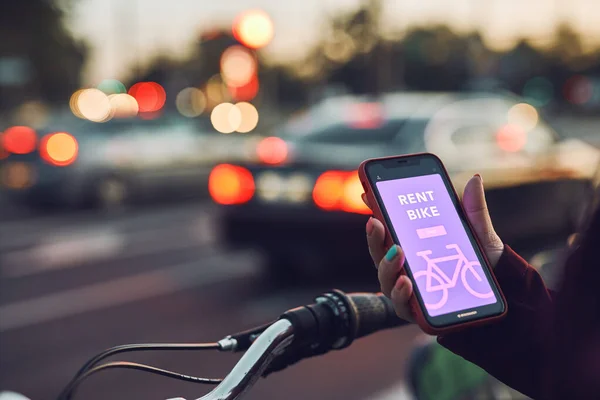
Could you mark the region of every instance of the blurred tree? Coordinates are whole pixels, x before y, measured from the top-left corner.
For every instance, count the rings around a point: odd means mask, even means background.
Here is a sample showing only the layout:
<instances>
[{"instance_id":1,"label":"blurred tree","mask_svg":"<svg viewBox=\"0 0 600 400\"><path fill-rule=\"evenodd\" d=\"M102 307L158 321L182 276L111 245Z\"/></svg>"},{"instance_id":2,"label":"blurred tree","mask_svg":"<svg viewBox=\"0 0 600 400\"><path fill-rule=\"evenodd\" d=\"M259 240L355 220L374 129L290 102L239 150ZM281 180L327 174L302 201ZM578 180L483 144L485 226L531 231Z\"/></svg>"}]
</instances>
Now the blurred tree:
<instances>
[{"instance_id":1,"label":"blurred tree","mask_svg":"<svg viewBox=\"0 0 600 400\"><path fill-rule=\"evenodd\" d=\"M11 1L0 1L0 35L3 39L0 43L0 108L9 109L29 99L37 99L53 103L67 104L70 95L79 88L82 68L87 54L87 47L83 42L76 40L64 25L65 13L72 4L72 0L41 0Z\"/></svg>"},{"instance_id":2,"label":"blurred tree","mask_svg":"<svg viewBox=\"0 0 600 400\"><path fill-rule=\"evenodd\" d=\"M423 90L459 90L464 87L470 74L469 56L470 50L469 43L467 39L456 34L447 26L437 26L429 29L419 28L410 31L403 40L405 67L405 80L408 88Z\"/></svg>"},{"instance_id":3,"label":"blurred tree","mask_svg":"<svg viewBox=\"0 0 600 400\"><path fill-rule=\"evenodd\" d=\"M381 43L379 31L381 12L381 0L367 0L358 10L334 16L325 30L326 34L320 44L318 53L312 53L313 58L323 55L327 61L324 66L329 73L328 81L333 84L343 84L353 93L376 93L387 89L389 74L386 68L391 60L388 56L387 47Z\"/></svg>"},{"instance_id":4,"label":"blurred tree","mask_svg":"<svg viewBox=\"0 0 600 400\"><path fill-rule=\"evenodd\" d=\"M567 66L576 67L578 63L584 56L583 47L579 34L568 24L561 24L557 29L555 34L554 43L551 52L552 55L556 57Z\"/></svg>"},{"instance_id":5,"label":"blurred tree","mask_svg":"<svg viewBox=\"0 0 600 400\"><path fill-rule=\"evenodd\" d=\"M517 93L521 93L525 84L531 79L538 76L544 76L548 75L551 67L551 59L546 54L529 44L527 40L523 39L512 49L500 56L499 63L498 78L505 82L510 90Z\"/></svg>"}]
</instances>

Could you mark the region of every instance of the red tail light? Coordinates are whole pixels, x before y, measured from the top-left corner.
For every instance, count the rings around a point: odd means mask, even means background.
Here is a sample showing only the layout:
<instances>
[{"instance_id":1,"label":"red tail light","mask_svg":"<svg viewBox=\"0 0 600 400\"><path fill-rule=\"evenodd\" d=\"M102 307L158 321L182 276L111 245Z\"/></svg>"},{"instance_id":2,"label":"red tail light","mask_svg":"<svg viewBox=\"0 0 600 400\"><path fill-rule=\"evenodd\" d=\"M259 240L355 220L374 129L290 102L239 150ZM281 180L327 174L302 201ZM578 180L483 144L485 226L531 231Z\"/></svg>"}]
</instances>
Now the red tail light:
<instances>
[{"instance_id":1,"label":"red tail light","mask_svg":"<svg viewBox=\"0 0 600 400\"><path fill-rule=\"evenodd\" d=\"M496 136L496 141L498 146L503 150L509 152L518 152L522 150L526 146L527 142L527 133L524 129L517 125L513 124L507 124L502 127L497 131Z\"/></svg>"},{"instance_id":2,"label":"red tail light","mask_svg":"<svg viewBox=\"0 0 600 400\"><path fill-rule=\"evenodd\" d=\"M57 132L45 136L40 143L40 154L43 159L50 164L56 166L67 166L73 163L77 159L78 153L78 141L71 135L64 132Z\"/></svg>"},{"instance_id":3,"label":"red tail light","mask_svg":"<svg viewBox=\"0 0 600 400\"><path fill-rule=\"evenodd\" d=\"M20 154L27 154L32 152L35 150L37 143L37 136L35 130L26 126L15 126L6 130L1 137L2 143L2 147L7 153Z\"/></svg>"},{"instance_id":4,"label":"red tail light","mask_svg":"<svg viewBox=\"0 0 600 400\"><path fill-rule=\"evenodd\" d=\"M316 205L321 208L327 210L335 210L363 214L371 214L370 210L362 201L361 196L363 189L357 171L350 172L342 171L329 171L324 173L318 178L313 190L313 199Z\"/></svg>"},{"instance_id":5,"label":"red tail light","mask_svg":"<svg viewBox=\"0 0 600 400\"><path fill-rule=\"evenodd\" d=\"M286 143L283 139L276 137L268 137L259 142L256 151L257 151L257 155L260 161L267 164L274 165L281 164L287 159L288 155L288 147Z\"/></svg>"},{"instance_id":6,"label":"red tail light","mask_svg":"<svg viewBox=\"0 0 600 400\"><path fill-rule=\"evenodd\" d=\"M209 176L208 185L210 196L216 203L226 205L241 204L247 202L253 197L255 189L254 179L250 171L242 167L226 164L220 164L213 168Z\"/></svg>"}]
</instances>

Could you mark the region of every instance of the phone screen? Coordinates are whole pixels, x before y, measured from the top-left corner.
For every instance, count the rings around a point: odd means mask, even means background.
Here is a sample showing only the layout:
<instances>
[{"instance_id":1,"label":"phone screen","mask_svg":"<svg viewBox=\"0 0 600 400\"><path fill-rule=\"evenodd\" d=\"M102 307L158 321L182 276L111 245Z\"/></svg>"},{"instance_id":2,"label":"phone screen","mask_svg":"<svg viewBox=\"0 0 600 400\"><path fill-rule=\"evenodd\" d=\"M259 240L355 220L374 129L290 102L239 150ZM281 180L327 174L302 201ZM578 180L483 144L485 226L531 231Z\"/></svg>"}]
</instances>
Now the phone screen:
<instances>
[{"instance_id":1,"label":"phone screen","mask_svg":"<svg viewBox=\"0 0 600 400\"><path fill-rule=\"evenodd\" d=\"M483 261L478 255L467 232L469 226L462 221L453 201L454 194L450 194L442 177L439 173L379 181L375 184L393 230L405 254L409 268L428 314L432 317L476 308L499 302L482 266Z\"/></svg>"}]
</instances>

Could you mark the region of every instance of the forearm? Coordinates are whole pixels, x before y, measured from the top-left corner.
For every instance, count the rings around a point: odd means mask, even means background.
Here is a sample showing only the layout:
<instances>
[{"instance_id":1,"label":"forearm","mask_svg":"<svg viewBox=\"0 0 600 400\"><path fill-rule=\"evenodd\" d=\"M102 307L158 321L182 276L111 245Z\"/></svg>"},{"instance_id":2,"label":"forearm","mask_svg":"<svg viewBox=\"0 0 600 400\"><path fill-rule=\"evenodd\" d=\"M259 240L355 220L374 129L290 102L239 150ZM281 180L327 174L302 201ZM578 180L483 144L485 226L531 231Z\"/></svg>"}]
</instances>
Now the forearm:
<instances>
[{"instance_id":1,"label":"forearm","mask_svg":"<svg viewBox=\"0 0 600 400\"><path fill-rule=\"evenodd\" d=\"M529 396L536 397L540 394L542 366L546 337L550 324L552 305L551 295L538 272L507 246L495 269L495 274L508 303L508 313L504 319L496 323L437 338L439 343L453 352L481 367L501 381Z\"/></svg>"}]
</instances>

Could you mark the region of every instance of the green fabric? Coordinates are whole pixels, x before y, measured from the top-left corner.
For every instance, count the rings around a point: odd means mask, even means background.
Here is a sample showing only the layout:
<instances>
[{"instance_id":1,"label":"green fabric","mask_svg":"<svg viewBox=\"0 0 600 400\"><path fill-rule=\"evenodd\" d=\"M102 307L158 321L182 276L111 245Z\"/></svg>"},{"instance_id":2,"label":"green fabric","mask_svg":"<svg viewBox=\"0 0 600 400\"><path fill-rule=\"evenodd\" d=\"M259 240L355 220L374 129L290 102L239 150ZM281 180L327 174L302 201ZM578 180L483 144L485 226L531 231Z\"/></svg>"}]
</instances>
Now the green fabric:
<instances>
[{"instance_id":1,"label":"green fabric","mask_svg":"<svg viewBox=\"0 0 600 400\"><path fill-rule=\"evenodd\" d=\"M460 398L470 392L475 390L488 380L489 376L485 371L471 363L456 355L436 343L430 345L428 361L421 371L417 380L419 389L419 398L426 400L455 400Z\"/></svg>"}]
</instances>

